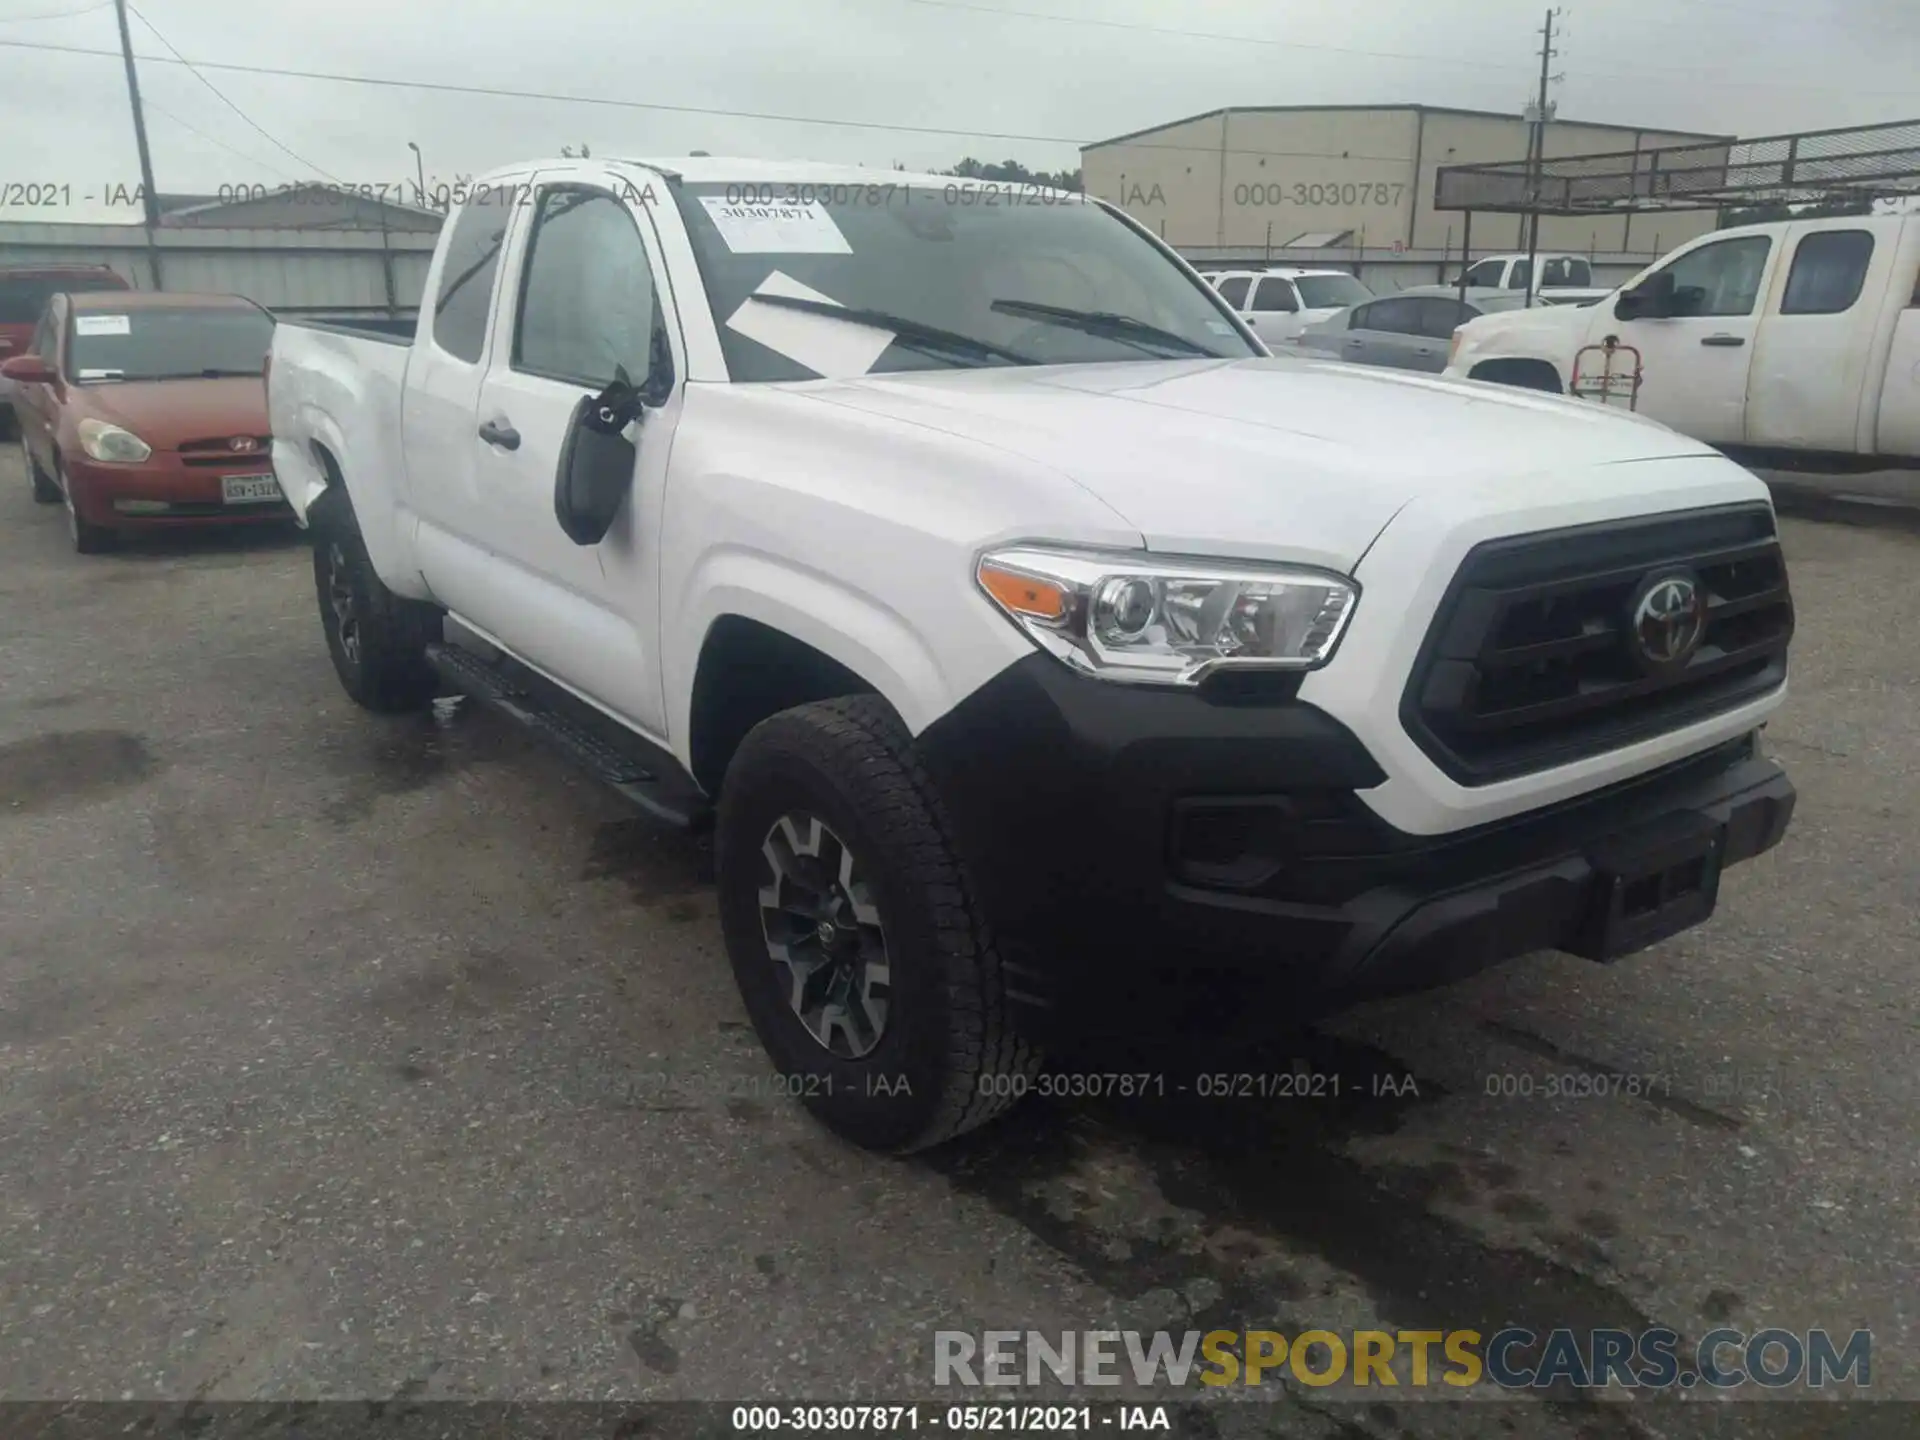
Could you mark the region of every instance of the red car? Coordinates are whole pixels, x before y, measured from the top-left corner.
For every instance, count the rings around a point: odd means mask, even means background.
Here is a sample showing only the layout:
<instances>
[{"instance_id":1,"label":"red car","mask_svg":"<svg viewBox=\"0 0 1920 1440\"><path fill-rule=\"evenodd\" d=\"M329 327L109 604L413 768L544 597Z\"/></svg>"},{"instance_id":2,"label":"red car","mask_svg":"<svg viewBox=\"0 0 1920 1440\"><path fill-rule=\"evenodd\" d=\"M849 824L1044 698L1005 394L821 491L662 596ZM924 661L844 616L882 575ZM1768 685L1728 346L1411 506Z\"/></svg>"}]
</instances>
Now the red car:
<instances>
[{"instance_id":1,"label":"red car","mask_svg":"<svg viewBox=\"0 0 1920 1440\"><path fill-rule=\"evenodd\" d=\"M27 352L36 326L52 294L131 289L128 280L106 265L73 265L69 266L0 266L0 363ZM0 427L13 425L12 382L0 376Z\"/></svg>"},{"instance_id":2,"label":"red car","mask_svg":"<svg viewBox=\"0 0 1920 1440\"><path fill-rule=\"evenodd\" d=\"M263 369L275 322L265 309L239 296L134 292L54 295L25 354L0 364L0 374L16 382L22 449L37 500L65 503L75 549L88 554L110 548L124 529L286 521L292 517L272 473Z\"/></svg>"}]
</instances>

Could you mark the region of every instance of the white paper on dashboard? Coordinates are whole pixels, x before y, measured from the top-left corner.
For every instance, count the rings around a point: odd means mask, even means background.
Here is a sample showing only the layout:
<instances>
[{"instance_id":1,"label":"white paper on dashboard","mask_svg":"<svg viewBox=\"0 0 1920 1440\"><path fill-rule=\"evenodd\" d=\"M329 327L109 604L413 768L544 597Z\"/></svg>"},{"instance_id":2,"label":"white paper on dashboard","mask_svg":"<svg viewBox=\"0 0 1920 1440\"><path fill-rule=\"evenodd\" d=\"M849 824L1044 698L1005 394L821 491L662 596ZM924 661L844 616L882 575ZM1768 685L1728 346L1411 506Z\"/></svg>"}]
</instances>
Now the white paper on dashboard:
<instances>
[{"instance_id":1,"label":"white paper on dashboard","mask_svg":"<svg viewBox=\"0 0 1920 1440\"><path fill-rule=\"evenodd\" d=\"M76 336L101 336L112 335L123 336L131 334L129 316L122 314L90 314L76 316L74 322Z\"/></svg>"},{"instance_id":2,"label":"white paper on dashboard","mask_svg":"<svg viewBox=\"0 0 1920 1440\"><path fill-rule=\"evenodd\" d=\"M892 331L831 317L757 303L750 295L726 322L729 329L754 340L824 377L841 378L867 375L896 337ZM769 274L753 294L777 294L833 305L840 303L777 270Z\"/></svg>"},{"instance_id":3,"label":"white paper on dashboard","mask_svg":"<svg viewBox=\"0 0 1920 1440\"><path fill-rule=\"evenodd\" d=\"M803 204L760 204L734 203L719 197L700 197L702 202L726 246L734 253L851 254L851 248L826 209L817 200Z\"/></svg>"}]
</instances>

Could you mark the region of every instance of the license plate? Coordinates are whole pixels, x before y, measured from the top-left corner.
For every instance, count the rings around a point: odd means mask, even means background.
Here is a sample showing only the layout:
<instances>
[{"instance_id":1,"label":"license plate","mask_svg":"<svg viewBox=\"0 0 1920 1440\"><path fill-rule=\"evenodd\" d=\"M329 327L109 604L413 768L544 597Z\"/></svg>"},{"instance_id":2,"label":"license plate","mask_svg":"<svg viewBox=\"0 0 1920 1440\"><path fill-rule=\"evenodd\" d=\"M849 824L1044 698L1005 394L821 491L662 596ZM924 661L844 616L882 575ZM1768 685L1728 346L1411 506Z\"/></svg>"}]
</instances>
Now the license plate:
<instances>
[{"instance_id":1,"label":"license plate","mask_svg":"<svg viewBox=\"0 0 1920 1440\"><path fill-rule=\"evenodd\" d=\"M273 475L233 475L222 477L223 502L227 504L250 504L278 501L283 497Z\"/></svg>"},{"instance_id":2,"label":"license plate","mask_svg":"<svg viewBox=\"0 0 1920 1440\"><path fill-rule=\"evenodd\" d=\"M1595 874L1587 914L1572 953L1607 962L1634 953L1708 919L1716 907L1725 829L1703 815L1682 812L1634 833L1617 835L1595 847L1588 856Z\"/></svg>"}]
</instances>

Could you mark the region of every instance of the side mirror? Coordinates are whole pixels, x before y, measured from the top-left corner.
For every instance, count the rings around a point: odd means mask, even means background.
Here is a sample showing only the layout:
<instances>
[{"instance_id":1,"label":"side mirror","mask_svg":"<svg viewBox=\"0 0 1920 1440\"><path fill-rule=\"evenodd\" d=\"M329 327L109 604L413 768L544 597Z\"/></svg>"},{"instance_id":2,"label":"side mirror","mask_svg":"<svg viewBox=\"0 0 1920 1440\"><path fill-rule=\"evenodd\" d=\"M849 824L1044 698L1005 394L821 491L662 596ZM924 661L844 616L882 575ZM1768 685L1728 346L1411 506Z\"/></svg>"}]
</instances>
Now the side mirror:
<instances>
[{"instance_id":1,"label":"side mirror","mask_svg":"<svg viewBox=\"0 0 1920 1440\"><path fill-rule=\"evenodd\" d=\"M0 375L20 384L52 384L58 380L57 372L52 364L37 354L26 354L11 358L0 364Z\"/></svg>"},{"instance_id":2,"label":"side mirror","mask_svg":"<svg viewBox=\"0 0 1920 1440\"><path fill-rule=\"evenodd\" d=\"M670 398L674 383L672 357L663 326L654 327L649 374L641 387L634 387L623 367L616 367L616 378L598 395L582 396L571 415L556 469L554 504L556 518L563 532L578 546L594 546L605 537L630 493L637 459L637 445L624 434L629 424L639 422L644 428L646 408L659 408Z\"/></svg>"},{"instance_id":3,"label":"side mirror","mask_svg":"<svg viewBox=\"0 0 1920 1440\"><path fill-rule=\"evenodd\" d=\"M1615 305L1616 318L1624 320L1643 318L1667 318L1674 314L1675 281L1671 269L1658 272L1633 288L1622 293Z\"/></svg>"}]
</instances>

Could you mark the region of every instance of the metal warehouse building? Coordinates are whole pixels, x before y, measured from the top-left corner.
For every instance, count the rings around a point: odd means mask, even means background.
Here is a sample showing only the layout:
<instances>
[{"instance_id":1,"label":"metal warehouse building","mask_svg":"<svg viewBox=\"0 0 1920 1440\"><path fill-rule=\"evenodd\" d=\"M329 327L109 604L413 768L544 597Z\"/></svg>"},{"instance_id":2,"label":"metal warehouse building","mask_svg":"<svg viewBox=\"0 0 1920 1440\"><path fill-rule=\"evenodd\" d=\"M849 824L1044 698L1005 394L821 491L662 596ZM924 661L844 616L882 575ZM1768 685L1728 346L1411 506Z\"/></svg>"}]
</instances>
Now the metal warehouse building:
<instances>
[{"instance_id":1,"label":"metal warehouse building","mask_svg":"<svg viewBox=\"0 0 1920 1440\"><path fill-rule=\"evenodd\" d=\"M1464 216L1432 209L1436 169L1448 164L1526 159L1529 125L1517 115L1413 105L1226 108L1085 146L1081 162L1086 191L1121 205L1196 262L1325 263L1379 268L1403 285L1434 280L1441 266L1459 259ZM1717 225L1712 211L1699 213L1542 219L1540 248L1587 253L1600 264L1637 265ZM1705 142L1730 143L1732 137L1557 120L1547 126L1546 155L1556 157ZM1474 256L1526 248L1522 216L1476 215L1471 239Z\"/></svg>"}]
</instances>

